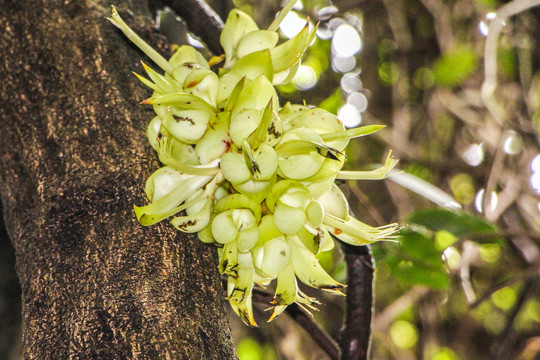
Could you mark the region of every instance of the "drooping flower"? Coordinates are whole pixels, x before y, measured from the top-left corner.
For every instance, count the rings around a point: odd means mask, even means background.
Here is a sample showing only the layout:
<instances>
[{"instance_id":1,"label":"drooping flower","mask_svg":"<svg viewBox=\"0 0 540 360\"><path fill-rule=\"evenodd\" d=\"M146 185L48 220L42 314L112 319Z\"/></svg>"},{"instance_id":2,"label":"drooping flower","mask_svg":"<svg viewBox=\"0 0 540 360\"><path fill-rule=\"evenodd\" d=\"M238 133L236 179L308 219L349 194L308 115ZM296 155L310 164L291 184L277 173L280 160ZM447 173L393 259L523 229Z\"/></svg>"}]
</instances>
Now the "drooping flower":
<instances>
[{"instance_id":1,"label":"drooping flower","mask_svg":"<svg viewBox=\"0 0 540 360\"><path fill-rule=\"evenodd\" d=\"M397 163L389 154L384 166L372 171L342 171L346 158L344 151L350 139L377 132L382 126L366 126L347 130L336 116L322 109L286 103L281 109L274 85L290 83L298 69L302 56L314 38L316 29L310 31L307 25L293 38L280 44L276 30L283 12L268 30L261 30L248 15L239 10L233 10L228 17L220 39L225 53L223 66L216 75L208 62L197 50L189 46L180 46L168 61L162 57L131 30L113 8L111 22L116 26L163 70L164 75L143 64L148 77L136 76L153 91L152 97L141 103L153 106L156 116L150 121L147 132L149 142L158 155L163 167L155 171L147 181L145 191L150 204L135 208L136 217L142 225L148 226L171 217L173 226L182 232L197 233L202 242L216 245L219 255L219 271L228 278L227 297L233 309L247 325L256 326L252 308L252 291L254 284L266 284L275 279L277 283L269 322L295 302L306 309L312 309L319 303L299 290L297 279L309 286L338 294L345 285L336 282L319 264L316 255L332 249L334 245L332 235L344 242L354 245L363 245L378 241L395 239L396 223L374 228L350 216L346 198L334 183L336 179L376 180L384 178Z\"/></svg>"}]
</instances>

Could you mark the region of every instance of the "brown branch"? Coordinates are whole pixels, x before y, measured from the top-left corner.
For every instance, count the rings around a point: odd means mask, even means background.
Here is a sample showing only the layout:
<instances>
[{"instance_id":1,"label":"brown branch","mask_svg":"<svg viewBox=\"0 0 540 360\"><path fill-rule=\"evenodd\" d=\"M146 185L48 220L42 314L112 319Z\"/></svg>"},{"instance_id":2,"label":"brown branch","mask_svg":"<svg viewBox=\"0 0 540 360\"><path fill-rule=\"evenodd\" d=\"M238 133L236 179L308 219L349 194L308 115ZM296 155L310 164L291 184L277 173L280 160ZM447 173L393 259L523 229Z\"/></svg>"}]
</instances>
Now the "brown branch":
<instances>
[{"instance_id":1,"label":"brown branch","mask_svg":"<svg viewBox=\"0 0 540 360\"><path fill-rule=\"evenodd\" d=\"M385 308L381 313L377 315L374 321L374 329L379 332L386 332L390 326L392 321L407 308L418 302L425 297L430 294L430 289L424 286L416 285L407 292L398 298Z\"/></svg>"},{"instance_id":2,"label":"brown branch","mask_svg":"<svg viewBox=\"0 0 540 360\"><path fill-rule=\"evenodd\" d=\"M471 278L471 271L470 271L473 260L477 255L478 250L474 243L470 241L465 241L463 244L463 248L459 272L459 276L462 288L466 297L467 301L471 303L475 301L476 297L473 286Z\"/></svg>"},{"instance_id":3,"label":"brown branch","mask_svg":"<svg viewBox=\"0 0 540 360\"><path fill-rule=\"evenodd\" d=\"M529 295L534 293L533 291L538 282L538 278L534 278L527 281L517 300L515 305L508 316L507 322L505 328L498 337L498 341L494 342L490 350L491 355L490 358L496 360L512 358L512 352L515 347L516 337L517 336L514 324L518 315L523 307Z\"/></svg>"},{"instance_id":4,"label":"brown branch","mask_svg":"<svg viewBox=\"0 0 540 360\"><path fill-rule=\"evenodd\" d=\"M357 187L355 186L351 186L350 189L352 194L355 196L359 203L361 203L366 209L369 214L375 222L381 224L386 222L380 211L375 207L371 206L369 206L369 200L367 196Z\"/></svg>"},{"instance_id":5,"label":"brown branch","mask_svg":"<svg viewBox=\"0 0 540 360\"><path fill-rule=\"evenodd\" d=\"M224 23L217 13L207 4L202 0L163 0L162 3L170 8L186 21L190 30L204 41L210 51L217 55L222 54L223 50L220 43L220 36Z\"/></svg>"},{"instance_id":6,"label":"brown branch","mask_svg":"<svg viewBox=\"0 0 540 360\"><path fill-rule=\"evenodd\" d=\"M452 47L454 42L454 38L452 30L451 15L451 11L447 5L440 1L434 0L421 0L421 2L431 14L433 18L434 25L435 31L437 36L436 37L439 47L442 51L446 50Z\"/></svg>"},{"instance_id":7,"label":"brown branch","mask_svg":"<svg viewBox=\"0 0 540 360\"><path fill-rule=\"evenodd\" d=\"M287 307L286 312L292 319L302 327L321 348L329 356L331 360L338 360L340 351L335 341L313 318L313 317L295 303L293 303ZM269 304L273 299L272 295L261 289L253 289L253 300L256 302Z\"/></svg>"},{"instance_id":8,"label":"brown branch","mask_svg":"<svg viewBox=\"0 0 540 360\"><path fill-rule=\"evenodd\" d=\"M368 359L370 347L371 328L373 299L373 281L374 263L369 246L354 246L342 243L342 248L345 254L345 260L347 264L347 274L348 282L346 302L346 312L344 326L341 333L341 339L340 344L342 351L342 360L363 360Z\"/></svg>"},{"instance_id":9,"label":"brown branch","mask_svg":"<svg viewBox=\"0 0 540 360\"><path fill-rule=\"evenodd\" d=\"M482 205L482 209L485 216L489 221L495 221L493 214L495 209L491 209L491 202L494 195L494 191L498 183L501 171L504 165L504 160L505 156L502 150L503 149L502 145L504 140L504 131L501 131L498 138L495 152L495 156L487 179L484 187L484 191Z\"/></svg>"},{"instance_id":10,"label":"brown branch","mask_svg":"<svg viewBox=\"0 0 540 360\"><path fill-rule=\"evenodd\" d=\"M510 286L519 282L524 281L529 281L539 276L540 268L540 263L537 263L518 276L514 277L495 285L484 292L480 297L470 304L470 306L473 310L475 308L486 300L490 298L492 294L501 289L505 287Z\"/></svg>"},{"instance_id":11,"label":"brown branch","mask_svg":"<svg viewBox=\"0 0 540 360\"><path fill-rule=\"evenodd\" d=\"M532 239L540 240L540 234L533 234L529 232L520 229L518 230L508 230L497 232L475 233L465 234L460 236L460 238L466 238L470 240L488 240L498 238L500 237L505 238L509 238L519 236L526 236Z\"/></svg>"}]
</instances>

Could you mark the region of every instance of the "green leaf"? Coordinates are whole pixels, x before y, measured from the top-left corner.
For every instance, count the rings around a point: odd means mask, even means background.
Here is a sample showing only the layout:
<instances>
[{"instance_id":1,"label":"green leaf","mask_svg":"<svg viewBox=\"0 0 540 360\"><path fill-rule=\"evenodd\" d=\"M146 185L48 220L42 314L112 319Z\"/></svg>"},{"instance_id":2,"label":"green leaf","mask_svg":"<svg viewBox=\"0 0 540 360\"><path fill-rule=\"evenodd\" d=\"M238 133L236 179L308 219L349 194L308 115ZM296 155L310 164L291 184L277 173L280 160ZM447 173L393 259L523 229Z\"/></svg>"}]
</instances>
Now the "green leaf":
<instances>
[{"instance_id":1,"label":"green leaf","mask_svg":"<svg viewBox=\"0 0 540 360\"><path fill-rule=\"evenodd\" d=\"M434 242L431 238L418 232L407 230L402 230L400 233L400 237L399 241L401 245L401 249L400 250L407 254L409 259L418 259L418 264L425 267L431 267L435 268L443 266L443 262L440 251L436 249Z\"/></svg>"},{"instance_id":2,"label":"green leaf","mask_svg":"<svg viewBox=\"0 0 540 360\"><path fill-rule=\"evenodd\" d=\"M400 234L400 242L401 246L394 246L389 250L385 261L391 271L392 275L404 283L414 285L423 285L435 289L443 290L447 288L449 284L449 277L443 261L441 252L436 249L432 239L424 234L410 230L402 230Z\"/></svg>"},{"instance_id":3,"label":"green leaf","mask_svg":"<svg viewBox=\"0 0 540 360\"><path fill-rule=\"evenodd\" d=\"M245 56L254 52L262 50L274 48L279 40L279 36L276 32L265 30L258 30L249 33L243 36L240 40L238 44L237 51L237 55L240 60Z\"/></svg>"},{"instance_id":4,"label":"green leaf","mask_svg":"<svg viewBox=\"0 0 540 360\"><path fill-rule=\"evenodd\" d=\"M239 10L235 9L230 12L220 36L220 42L224 50L226 57L225 68L230 68L237 58L236 53L236 47L243 36L253 31L259 30L257 25L249 15Z\"/></svg>"},{"instance_id":5,"label":"green leaf","mask_svg":"<svg viewBox=\"0 0 540 360\"><path fill-rule=\"evenodd\" d=\"M493 238L485 237L477 241L481 243L497 243L502 239L496 236L497 229L495 225L480 217L463 212L452 211L444 209L438 208L436 209L429 209L417 211L408 218L406 222L410 224L415 224L420 225L432 231L438 231L443 230L451 233L458 237L471 236L477 234L494 234Z\"/></svg>"}]
</instances>

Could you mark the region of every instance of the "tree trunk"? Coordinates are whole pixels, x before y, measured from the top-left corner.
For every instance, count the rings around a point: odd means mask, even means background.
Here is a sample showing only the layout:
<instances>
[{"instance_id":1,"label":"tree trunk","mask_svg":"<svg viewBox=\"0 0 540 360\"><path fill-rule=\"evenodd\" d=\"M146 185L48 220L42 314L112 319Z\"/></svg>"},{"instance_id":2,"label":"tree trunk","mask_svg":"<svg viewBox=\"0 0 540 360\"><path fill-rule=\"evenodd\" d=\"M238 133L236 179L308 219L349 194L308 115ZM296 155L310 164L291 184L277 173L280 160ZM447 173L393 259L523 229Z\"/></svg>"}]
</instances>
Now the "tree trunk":
<instances>
[{"instance_id":1,"label":"tree trunk","mask_svg":"<svg viewBox=\"0 0 540 360\"><path fill-rule=\"evenodd\" d=\"M2 32L0 36L0 65L2 106L0 110L0 187L7 230L16 251L16 266L22 288L24 357L28 359L235 359L218 272L215 248L199 243L196 236L183 236L167 223L145 228L137 224L132 206L146 204L143 189L146 178L160 165L146 140L146 125L153 116L151 110L137 103L151 95L130 72L143 72L139 62L142 56L105 18L110 14L110 3L106 1L38 0L11 1L0 0ZM118 1L114 1L128 23L152 28L147 1Z\"/></svg>"}]
</instances>

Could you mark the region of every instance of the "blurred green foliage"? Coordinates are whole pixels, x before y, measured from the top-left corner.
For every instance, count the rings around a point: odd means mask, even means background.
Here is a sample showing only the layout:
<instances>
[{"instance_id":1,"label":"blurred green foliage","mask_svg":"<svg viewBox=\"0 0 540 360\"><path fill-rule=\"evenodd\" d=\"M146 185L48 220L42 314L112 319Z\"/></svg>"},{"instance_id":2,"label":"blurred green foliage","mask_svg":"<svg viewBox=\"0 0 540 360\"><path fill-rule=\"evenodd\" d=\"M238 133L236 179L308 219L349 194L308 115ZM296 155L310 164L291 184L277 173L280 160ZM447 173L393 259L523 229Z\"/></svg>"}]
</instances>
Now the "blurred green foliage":
<instances>
[{"instance_id":1,"label":"blurred green foliage","mask_svg":"<svg viewBox=\"0 0 540 360\"><path fill-rule=\"evenodd\" d=\"M338 88L335 92L319 104L319 107L328 111L336 115L339 108L342 104L343 103L342 96L342 92L340 88Z\"/></svg>"},{"instance_id":2,"label":"blurred green foliage","mask_svg":"<svg viewBox=\"0 0 540 360\"><path fill-rule=\"evenodd\" d=\"M246 337L238 343L237 348L237 353L239 360L272 360L277 359L276 353L272 347L268 345L262 346L254 339L250 337Z\"/></svg>"},{"instance_id":3,"label":"blurred green foliage","mask_svg":"<svg viewBox=\"0 0 540 360\"><path fill-rule=\"evenodd\" d=\"M470 47L462 45L463 46L458 46L444 53L434 64L434 72L436 81L440 86L451 87L460 86L475 70L478 63L478 59L475 52Z\"/></svg>"}]
</instances>

